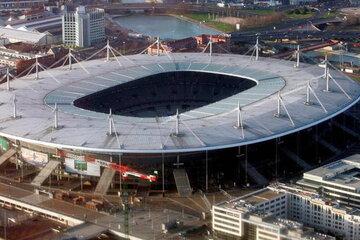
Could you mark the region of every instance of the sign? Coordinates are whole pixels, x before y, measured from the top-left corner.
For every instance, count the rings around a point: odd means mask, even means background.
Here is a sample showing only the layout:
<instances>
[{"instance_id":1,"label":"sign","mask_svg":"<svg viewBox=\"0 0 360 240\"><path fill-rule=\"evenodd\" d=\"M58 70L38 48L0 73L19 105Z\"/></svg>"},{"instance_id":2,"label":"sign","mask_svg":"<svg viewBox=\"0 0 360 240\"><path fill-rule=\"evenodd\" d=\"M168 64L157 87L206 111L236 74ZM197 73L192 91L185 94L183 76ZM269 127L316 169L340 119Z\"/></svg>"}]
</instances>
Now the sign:
<instances>
[{"instance_id":1,"label":"sign","mask_svg":"<svg viewBox=\"0 0 360 240\"><path fill-rule=\"evenodd\" d=\"M81 159L65 158L65 171L69 173L73 173L77 174L93 176L100 176L100 166L96 164L92 163L86 161Z\"/></svg>"},{"instance_id":2,"label":"sign","mask_svg":"<svg viewBox=\"0 0 360 240\"><path fill-rule=\"evenodd\" d=\"M33 165L38 166L44 166L48 163L49 159L47 154L35 151L25 148L22 147L21 150L21 155L23 160Z\"/></svg>"},{"instance_id":3,"label":"sign","mask_svg":"<svg viewBox=\"0 0 360 240\"><path fill-rule=\"evenodd\" d=\"M2 137L0 137L0 147L2 151L8 151L9 149L9 141L6 139Z\"/></svg>"}]
</instances>

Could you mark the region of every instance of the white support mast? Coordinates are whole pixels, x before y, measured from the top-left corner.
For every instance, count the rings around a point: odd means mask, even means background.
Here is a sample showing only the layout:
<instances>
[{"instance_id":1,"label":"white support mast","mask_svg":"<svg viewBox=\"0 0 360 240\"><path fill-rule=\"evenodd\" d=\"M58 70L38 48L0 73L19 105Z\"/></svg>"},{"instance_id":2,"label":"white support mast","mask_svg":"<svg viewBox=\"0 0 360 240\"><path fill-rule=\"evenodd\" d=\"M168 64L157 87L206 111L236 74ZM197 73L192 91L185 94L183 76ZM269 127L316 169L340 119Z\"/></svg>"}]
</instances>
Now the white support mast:
<instances>
[{"instance_id":1,"label":"white support mast","mask_svg":"<svg viewBox=\"0 0 360 240\"><path fill-rule=\"evenodd\" d=\"M14 95L13 98L13 117L14 119L18 118L17 113L17 102L16 95Z\"/></svg>"},{"instance_id":2,"label":"white support mast","mask_svg":"<svg viewBox=\"0 0 360 240\"><path fill-rule=\"evenodd\" d=\"M258 61L259 57L259 49L260 51L259 42L259 36L257 36L255 47L254 51L255 49L255 61Z\"/></svg>"},{"instance_id":3,"label":"white support mast","mask_svg":"<svg viewBox=\"0 0 360 240\"><path fill-rule=\"evenodd\" d=\"M212 56L213 47L212 36L211 34L209 41L209 55Z\"/></svg>"},{"instance_id":4,"label":"white support mast","mask_svg":"<svg viewBox=\"0 0 360 240\"><path fill-rule=\"evenodd\" d=\"M277 101L277 111L274 115L275 117L280 118L281 116L281 106L284 109L286 114L290 121L292 126L295 126L295 124L291 116L288 111L286 106L281 96L280 91L278 92Z\"/></svg>"},{"instance_id":5,"label":"white support mast","mask_svg":"<svg viewBox=\"0 0 360 240\"><path fill-rule=\"evenodd\" d=\"M108 134L109 136L113 136L114 134L114 122L112 113L112 109L110 107L108 118L109 129Z\"/></svg>"},{"instance_id":6,"label":"white support mast","mask_svg":"<svg viewBox=\"0 0 360 240\"><path fill-rule=\"evenodd\" d=\"M180 117L178 109L176 111L176 120L175 133L177 137L179 135L179 131Z\"/></svg>"},{"instance_id":7,"label":"white support mast","mask_svg":"<svg viewBox=\"0 0 360 240\"><path fill-rule=\"evenodd\" d=\"M326 114L327 112L327 110L326 109L320 100L315 92L311 86L310 79L307 84L306 95L306 101L303 103L308 106L312 104L312 102L310 100L310 94L312 93L315 98L320 105L322 109L323 109Z\"/></svg>"},{"instance_id":8,"label":"white support mast","mask_svg":"<svg viewBox=\"0 0 360 240\"><path fill-rule=\"evenodd\" d=\"M235 127L236 128L241 130L242 139L244 139L244 127L242 114L242 110L240 104L240 102L238 102L238 105L236 111L237 109L237 121Z\"/></svg>"},{"instance_id":9,"label":"white support mast","mask_svg":"<svg viewBox=\"0 0 360 240\"><path fill-rule=\"evenodd\" d=\"M317 78L325 78L326 83L325 87L324 92L330 92L330 80L332 80L335 84L344 94L347 98L351 100L352 99L348 93L347 95L347 93L341 86L334 78L330 73L330 66L332 66L335 70L336 68L329 62L328 57L329 56L325 55L325 59L322 63L324 64L324 69L325 67L324 74L321 76Z\"/></svg>"},{"instance_id":10,"label":"white support mast","mask_svg":"<svg viewBox=\"0 0 360 240\"><path fill-rule=\"evenodd\" d=\"M54 129L58 129L59 128L58 121L58 110L57 103L55 103L54 110Z\"/></svg>"},{"instance_id":11,"label":"white support mast","mask_svg":"<svg viewBox=\"0 0 360 240\"><path fill-rule=\"evenodd\" d=\"M296 62L295 67L298 68L300 67L300 45L297 45L297 50L295 52L296 58Z\"/></svg>"},{"instance_id":12,"label":"white support mast","mask_svg":"<svg viewBox=\"0 0 360 240\"><path fill-rule=\"evenodd\" d=\"M106 61L109 62L110 60L110 47L109 40L107 40L106 49Z\"/></svg>"},{"instance_id":13,"label":"white support mast","mask_svg":"<svg viewBox=\"0 0 360 240\"><path fill-rule=\"evenodd\" d=\"M328 63L328 58L326 53L325 57L324 64L325 71L324 69L324 77L326 81L326 87L324 91L329 92L330 90L329 88L330 74Z\"/></svg>"},{"instance_id":14,"label":"white support mast","mask_svg":"<svg viewBox=\"0 0 360 240\"><path fill-rule=\"evenodd\" d=\"M160 39L158 36L156 40L157 52L157 56L161 55L160 54Z\"/></svg>"},{"instance_id":15,"label":"white support mast","mask_svg":"<svg viewBox=\"0 0 360 240\"><path fill-rule=\"evenodd\" d=\"M72 70L72 57L71 48L69 48L68 57L68 69L71 70Z\"/></svg>"},{"instance_id":16,"label":"white support mast","mask_svg":"<svg viewBox=\"0 0 360 240\"><path fill-rule=\"evenodd\" d=\"M38 58L36 55L35 62L35 80L38 80L39 78L39 65Z\"/></svg>"},{"instance_id":17,"label":"white support mast","mask_svg":"<svg viewBox=\"0 0 360 240\"><path fill-rule=\"evenodd\" d=\"M6 74L6 87L7 91L10 91L11 90L10 83L10 74L9 67L7 67Z\"/></svg>"}]
</instances>

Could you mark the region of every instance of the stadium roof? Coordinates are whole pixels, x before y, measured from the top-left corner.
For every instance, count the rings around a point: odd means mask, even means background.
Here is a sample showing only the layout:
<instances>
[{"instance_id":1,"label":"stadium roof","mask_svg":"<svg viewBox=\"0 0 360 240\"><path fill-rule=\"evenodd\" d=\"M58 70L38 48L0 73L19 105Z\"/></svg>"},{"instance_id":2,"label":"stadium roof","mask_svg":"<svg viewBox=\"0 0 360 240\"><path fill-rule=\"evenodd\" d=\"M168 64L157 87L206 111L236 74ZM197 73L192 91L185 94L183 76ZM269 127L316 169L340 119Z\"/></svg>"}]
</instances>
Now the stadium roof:
<instances>
[{"instance_id":1,"label":"stadium roof","mask_svg":"<svg viewBox=\"0 0 360 240\"><path fill-rule=\"evenodd\" d=\"M202 53L177 53L170 56L132 55L127 58L106 62L102 59L74 64L72 70L58 68L40 72L40 80L33 80L34 76L20 78L12 82L12 91L0 91L0 135L32 143L59 148L108 153L118 153L122 152L137 153L185 152L211 150L250 144L264 141L289 134L309 127L336 116L359 101L360 89L358 84L339 72L331 70L330 72L335 81L330 81L330 92L325 91L326 80L318 77L324 74L324 69L316 65L301 64L299 68L294 68L294 62L261 57L258 61L250 61L249 56L233 55L227 54L210 56ZM107 88L160 72L170 72L173 71L196 71L217 73L250 79L257 82L256 86L214 103L182 113L178 122L176 116L149 118L113 115L113 124L109 123L108 114L81 109L72 104L76 99ZM59 112L58 120L61 127L54 130L54 107L56 102ZM309 89L311 104L304 104L309 81L311 89ZM21 117L13 118L14 94L16 98L16 111ZM108 135L110 124L116 134ZM280 117L274 116L280 103ZM178 126L180 134L173 134ZM238 110L238 102L241 106L241 111ZM281 98L277 97L281 90ZM240 118L242 128L238 123ZM4 83L2 89L7 88Z\"/></svg>"}]
</instances>

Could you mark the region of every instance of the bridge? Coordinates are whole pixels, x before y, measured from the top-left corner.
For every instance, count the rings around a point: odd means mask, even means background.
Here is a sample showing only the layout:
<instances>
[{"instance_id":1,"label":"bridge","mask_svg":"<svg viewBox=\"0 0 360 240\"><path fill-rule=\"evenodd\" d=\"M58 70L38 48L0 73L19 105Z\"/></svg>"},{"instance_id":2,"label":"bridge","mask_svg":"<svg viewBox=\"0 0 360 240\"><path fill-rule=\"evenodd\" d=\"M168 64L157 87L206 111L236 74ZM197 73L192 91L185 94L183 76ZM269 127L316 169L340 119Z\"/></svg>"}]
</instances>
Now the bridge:
<instances>
[{"instance_id":1,"label":"bridge","mask_svg":"<svg viewBox=\"0 0 360 240\"><path fill-rule=\"evenodd\" d=\"M249 33L235 32L231 33L231 41L234 43L240 42L244 42L255 43L257 36L262 40L268 40L287 39L294 40L310 38L328 39L339 40L352 41L360 38L360 32L348 31L323 31L313 32L303 31L305 32L299 31L290 31L288 32L269 32L255 33L257 32Z\"/></svg>"}]
</instances>

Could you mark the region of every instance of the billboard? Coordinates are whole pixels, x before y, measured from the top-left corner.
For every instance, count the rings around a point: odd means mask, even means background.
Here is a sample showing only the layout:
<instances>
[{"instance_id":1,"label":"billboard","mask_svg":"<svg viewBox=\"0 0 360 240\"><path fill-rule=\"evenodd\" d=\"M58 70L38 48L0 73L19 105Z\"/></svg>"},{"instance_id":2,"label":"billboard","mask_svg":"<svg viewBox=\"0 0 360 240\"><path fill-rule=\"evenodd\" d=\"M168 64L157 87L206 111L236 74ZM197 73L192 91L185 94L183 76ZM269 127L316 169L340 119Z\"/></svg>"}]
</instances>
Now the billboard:
<instances>
[{"instance_id":1,"label":"billboard","mask_svg":"<svg viewBox=\"0 0 360 240\"><path fill-rule=\"evenodd\" d=\"M21 150L21 155L23 160L33 165L38 166L44 166L48 163L49 159L48 155L47 154L35 151L25 148L22 147Z\"/></svg>"},{"instance_id":2,"label":"billboard","mask_svg":"<svg viewBox=\"0 0 360 240\"><path fill-rule=\"evenodd\" d=\"M65 171L69 173L73 173L77 174L93 176L100 176L100 165L88 162L82 159L65 158Z\"/></svg>"}]
</instances>

